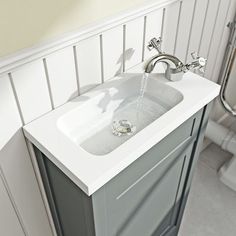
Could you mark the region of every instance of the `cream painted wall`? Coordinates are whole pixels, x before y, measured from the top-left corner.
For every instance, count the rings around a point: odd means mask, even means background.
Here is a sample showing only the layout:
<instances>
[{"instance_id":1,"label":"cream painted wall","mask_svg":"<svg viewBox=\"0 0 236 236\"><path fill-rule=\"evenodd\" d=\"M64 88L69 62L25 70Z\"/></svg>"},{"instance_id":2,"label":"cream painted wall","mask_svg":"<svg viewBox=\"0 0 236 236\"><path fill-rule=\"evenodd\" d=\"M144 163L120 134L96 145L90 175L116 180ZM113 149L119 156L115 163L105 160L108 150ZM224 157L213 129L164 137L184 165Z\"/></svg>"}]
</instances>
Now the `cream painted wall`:
<instances>
[{"instance_id":1,"label":"cream painted wall","mask_svg":"<svg viewBox=\"0 0 236 236\"><path fill-rule=\"evenodd\" d=\"M0 57L9 55L19 50L30 47L45 41L52 40L64 34L75 30L82 26L96 21L97 20L116 14L119 12L146 2L145 0L64 0L0 0L0 30L1 34L0 41Z\"/></svg>"}]
</instances>

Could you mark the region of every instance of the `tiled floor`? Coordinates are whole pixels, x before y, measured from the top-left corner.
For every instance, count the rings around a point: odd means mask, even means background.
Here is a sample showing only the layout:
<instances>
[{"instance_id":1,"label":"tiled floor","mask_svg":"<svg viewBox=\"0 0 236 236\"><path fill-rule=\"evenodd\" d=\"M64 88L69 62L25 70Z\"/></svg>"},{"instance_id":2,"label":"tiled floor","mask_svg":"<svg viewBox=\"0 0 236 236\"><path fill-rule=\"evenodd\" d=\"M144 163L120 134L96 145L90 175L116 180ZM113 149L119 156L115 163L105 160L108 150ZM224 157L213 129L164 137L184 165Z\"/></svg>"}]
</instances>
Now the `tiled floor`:
<instances>
[{"instance_id":1,"label":"tiled floor","mask_svg":"<svg viewBox=\"0 0 236 236\"><path fill-rule=\"evenodd\" d=\"M194 177L189 197L183 219L179 234L179 236L236 236L236 193L221 183L217 176L217 171L222 164L231 157L231 154L223 151L215 144L212 144L201 153Z\"/></svg>"}]
</instances>

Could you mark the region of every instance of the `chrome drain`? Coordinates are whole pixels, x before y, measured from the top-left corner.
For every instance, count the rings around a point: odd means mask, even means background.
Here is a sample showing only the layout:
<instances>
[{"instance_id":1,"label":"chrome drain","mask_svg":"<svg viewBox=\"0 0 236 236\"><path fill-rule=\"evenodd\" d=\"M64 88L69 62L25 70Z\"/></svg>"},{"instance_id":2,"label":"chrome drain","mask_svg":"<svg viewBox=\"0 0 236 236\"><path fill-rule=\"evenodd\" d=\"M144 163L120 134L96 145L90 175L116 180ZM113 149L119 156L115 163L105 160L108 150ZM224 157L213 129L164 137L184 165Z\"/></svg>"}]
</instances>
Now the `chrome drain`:
<instances>
[{"instance_id":1,"label":"chrome drain","mask_svg":"<svg viewBox=\"0 0 236 236\"><path fill-rule=\"evenodd\" d=\"M133 134L136 130L136 127L133 125L127 120L120 120L118 121L116 120L112 122L112 133L116 136L122 136L129 135Z\"/></svg>"}]
</instances>

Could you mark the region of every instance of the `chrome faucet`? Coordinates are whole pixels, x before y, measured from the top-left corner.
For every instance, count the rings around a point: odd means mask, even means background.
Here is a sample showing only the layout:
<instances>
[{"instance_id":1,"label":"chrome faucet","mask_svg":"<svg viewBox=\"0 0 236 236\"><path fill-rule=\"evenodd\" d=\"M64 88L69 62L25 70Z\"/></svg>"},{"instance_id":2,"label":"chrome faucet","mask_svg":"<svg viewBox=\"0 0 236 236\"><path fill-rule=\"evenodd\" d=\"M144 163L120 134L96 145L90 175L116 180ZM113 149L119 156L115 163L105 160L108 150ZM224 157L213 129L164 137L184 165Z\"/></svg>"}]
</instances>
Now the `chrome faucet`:
<instances>
[{"instance_id":1,"label":"chrome faucet","mask_svg":"<svg viewBox=\"0 0 236 236\"><path fill-rule=\"evenodd\" d=\"M180 80L183 76L173 77L170 75L175 74L182 72L184 73L192 69L197 69L203 72L203 69L206 63L206 59L202 57L195 56L195 53L191 53L194 60L193 62L185 64L179 59L176 56L164 53L161 49L161 42L162 42L161 38L157 39L153 37L147 46L149 50L155 49L158 51L158 55L155 56L148 61L145 68L145 73L151 73L155 67L157 63L161 62L165 64L166 66L165 73L165 77L170 80L173 81ZM170 66L173 64L174 68Z\"/></svg>"}]
</instances>

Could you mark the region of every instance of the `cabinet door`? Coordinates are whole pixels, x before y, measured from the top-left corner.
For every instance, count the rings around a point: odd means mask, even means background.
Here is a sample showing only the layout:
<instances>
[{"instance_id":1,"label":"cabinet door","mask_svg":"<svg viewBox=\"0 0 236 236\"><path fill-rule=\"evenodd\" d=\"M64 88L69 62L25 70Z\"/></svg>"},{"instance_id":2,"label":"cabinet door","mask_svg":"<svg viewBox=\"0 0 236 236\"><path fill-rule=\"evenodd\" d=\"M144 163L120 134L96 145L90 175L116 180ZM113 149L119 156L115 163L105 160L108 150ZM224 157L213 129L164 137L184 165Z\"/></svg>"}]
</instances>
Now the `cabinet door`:
<instances>
[{"instance_id":1,"label":"cabinet door","mask_svg":"<svg viewBox=\"0 0 236 236\"><path fill-rule=\"evenodd\" d=\"M12 235L19 236L24 236L24 234L20 224L14 210L6 190L0 175L0 235L9 236L14 236Z\"/></svg>"},{"instance_id":2,"label":"cabinet door","mask_svg":"<svg viewBox=\"0 0 236 236\"><path fill-rule=\"evenodd\" d=\"M191 155L192 147L192 143L186 148L186 144L172 151L159 162L148 170L134 182L120 192L119 179L110 182L103 188L105 189L98 194L94 204L99 204L99 207L103 208L104 215L94 215L100 220L106 218L106 222L102 224L107 229L100 230L96 229L97 235L122 236L129 236L133 235L138 236L147 236L156 235L158 236L175 226L174 211L174 207L176 203L176 199L179 194L181 183L185 176L182 175L185 171ZM158 154L157 150L152 149L144 155L147 159ZM129 176L128 172L123 174L128 178ZM101 199L105 202L103 206Z\"/></svg>"},{"instance_id":3,"label":"cabinet door","mask_svg":"<svg viewBox=\"0 0 236 236\"><path fill-rule=\"evenodd\" d=\"M183 190L190 158L192 156L193 144L197 136L202 115L202 111L200 111L185 122L160 142L153 147L100 189L96 192L92 196L96 236L144 236L159 235L170 230L175 230L175 226L177 221L179 208L177 202L181 202L181 194Z\"/></svg>"}]
</instances>

